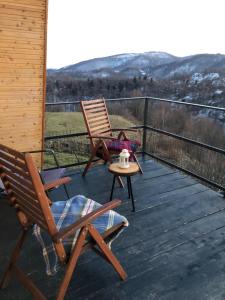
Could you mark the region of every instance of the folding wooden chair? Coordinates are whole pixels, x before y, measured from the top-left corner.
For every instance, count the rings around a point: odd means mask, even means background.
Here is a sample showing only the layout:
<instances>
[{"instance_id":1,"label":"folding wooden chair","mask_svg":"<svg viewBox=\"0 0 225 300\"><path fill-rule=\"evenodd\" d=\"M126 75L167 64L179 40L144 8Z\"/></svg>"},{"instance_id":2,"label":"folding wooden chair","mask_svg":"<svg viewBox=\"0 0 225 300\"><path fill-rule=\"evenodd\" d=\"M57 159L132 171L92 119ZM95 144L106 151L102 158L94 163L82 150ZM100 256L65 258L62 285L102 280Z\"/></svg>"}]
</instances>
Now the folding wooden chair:
<instances>
[{"instance_id":1,"label":"folding wooden chair","mask_svg":"<svg viewBox=\"0 0 225 300\"><path fill-rule=\"evenodd\" d=\"M0 177L5 187L10 204L15 208L22 230L11 256L10 261L2 280L0 284L0 288L5 288L8 284L12 274L16 275L20 282L28 289L35 299L42 300L46 299L42 292L36 287L32 281L16 264L27 233L32 228L35 223L49 235L54 245L55 251L61 263L66 265L65 275L59 288L56 298L58 300L63 300L79 257L86 249L91 247L111 264L124 281L127 275L117 259L107 245L106 241L120 231L124 224L119 224L107 230L101 235L91 223L104 213L120 205L121 200L115 200L102 206L94 211L81 218L76 222L61 230L57 230L54 218L51 211L50 201L46 195L45 190L49 187L42 184L38 171L30 153L23 154L0 144ZM69 257L66 253L63 241L68 237L75 234L80 229L76 243ZM91 238L86 240L88 233ZM96 244L98 248L95 248Z\"/></svg>"},{"instance_id":2,"label":"folding wooden chair","mask_svg":"<svg viewBox=\"0 0 225 300\"><path fill-rule=\"evenodd\" d=\"M95 100L81 101L81 106L90 141L91 145L91 155L89 160L83 172L84 177L91 166L92 162L95 157L103 159L106 163L107 161L112 162L112 155L114 154L118 155L123 149L129 150L132 159L137 162L139 166L140 172L143 173L142 169L139 163L135 154L136 150L140 146L140 142L136 140L130 140L126 135L126 131L137 132L137 130L133 129L112 129L111 126L107 109L106 104L104 99L99 99ZM117 137L113 136L113 132L119 132Z\"/></svg>"}]
</instances>

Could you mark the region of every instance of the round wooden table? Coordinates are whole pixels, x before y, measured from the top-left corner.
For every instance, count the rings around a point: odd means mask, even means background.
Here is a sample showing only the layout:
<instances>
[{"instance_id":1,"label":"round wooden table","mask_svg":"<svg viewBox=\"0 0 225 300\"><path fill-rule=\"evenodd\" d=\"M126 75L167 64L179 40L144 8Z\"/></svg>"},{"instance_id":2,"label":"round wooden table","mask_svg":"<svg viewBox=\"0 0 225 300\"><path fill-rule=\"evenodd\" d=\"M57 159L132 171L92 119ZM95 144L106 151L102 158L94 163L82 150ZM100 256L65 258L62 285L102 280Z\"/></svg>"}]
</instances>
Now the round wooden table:
<instances>
[{"instance_id":1,"label":"round wooden table","mask_svg":"<svg viewBox=\"0 0 225 300\"><path fill-rule=\"evenodd\" d=\"M131 176L135 175L136 174L140 171L138 164L135 162L130 162L129 164L129 168L120 168L119 163L114 163L110 164L108 170L114 175L113 180L112 186L111 190L110 201L112 200L115 183L116 177L122 176L120 177L126 177L127 179L128 194L129 200L131 197L132 203L133 211L135 211L135 207L133 194L132 187Z\"/></svg>"}]
</instances>

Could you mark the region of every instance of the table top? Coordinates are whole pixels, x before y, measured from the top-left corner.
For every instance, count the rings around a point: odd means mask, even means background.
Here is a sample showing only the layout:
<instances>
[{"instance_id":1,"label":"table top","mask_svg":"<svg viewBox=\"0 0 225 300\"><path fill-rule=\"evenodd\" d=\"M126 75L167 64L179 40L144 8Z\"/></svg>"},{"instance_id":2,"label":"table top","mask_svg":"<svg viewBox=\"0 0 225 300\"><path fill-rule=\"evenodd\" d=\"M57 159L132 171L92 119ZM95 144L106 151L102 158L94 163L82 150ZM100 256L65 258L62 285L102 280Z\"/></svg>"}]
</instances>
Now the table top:
<instances>
[{"instance_id":1,"label":"table top","mask_svg":"<svg viewBox=\"0 0 225 300\"><path fill-rule=\"evenodd\" d=\"M140 170L138 164L135 162L130 162L129 164L129 168L120 168L119 163L114 163L110 164L108 170L115 175L124 176L131 176L139 172Z\"/></svg>"}]
</instances>

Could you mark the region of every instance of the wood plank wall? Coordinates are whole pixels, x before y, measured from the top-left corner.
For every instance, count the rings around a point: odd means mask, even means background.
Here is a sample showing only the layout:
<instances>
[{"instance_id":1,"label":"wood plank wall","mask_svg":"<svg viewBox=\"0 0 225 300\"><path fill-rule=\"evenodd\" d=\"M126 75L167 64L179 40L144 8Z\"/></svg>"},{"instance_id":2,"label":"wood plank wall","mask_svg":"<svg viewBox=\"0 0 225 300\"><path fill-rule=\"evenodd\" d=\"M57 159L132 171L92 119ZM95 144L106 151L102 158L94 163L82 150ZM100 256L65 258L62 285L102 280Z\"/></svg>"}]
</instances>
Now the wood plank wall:
<instances>
[{"instance_id":1,"label":"wood plank wall","mask_svg":"<svg viewBox=\"0 0 225 300\"><path fill-rule=\"evenodd\" d=\"M0 142L19 150L24 151L41 149L43 145L44 107L45 103L46 61L46 45L47 11L47 0L0 0Z\"/></svg>"}]
</instances>

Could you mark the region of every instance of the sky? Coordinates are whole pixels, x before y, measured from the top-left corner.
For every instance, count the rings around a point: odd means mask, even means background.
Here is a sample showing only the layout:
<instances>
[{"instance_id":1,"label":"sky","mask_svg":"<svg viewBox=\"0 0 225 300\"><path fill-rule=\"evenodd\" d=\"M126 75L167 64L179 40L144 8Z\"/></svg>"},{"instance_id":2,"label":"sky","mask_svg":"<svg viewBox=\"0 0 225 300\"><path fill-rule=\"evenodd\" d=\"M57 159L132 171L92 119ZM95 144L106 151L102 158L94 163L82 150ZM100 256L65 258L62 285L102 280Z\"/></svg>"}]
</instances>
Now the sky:
<instances>
[{"instance_id":1,"label":"sky","mask_svg":"<svg viewBox=\"0 0 225 300\"><path fill-rule=\"evenodd\" d=\"M163 51L178 56L184 56L202 53L218 53L225 54L225 43L224 39L225 31L225 0L49 0L48 21L47 68L59 68L93 58L107 56L124 53L139 53L151 51Z\"/></svg>"}]
</instances>

